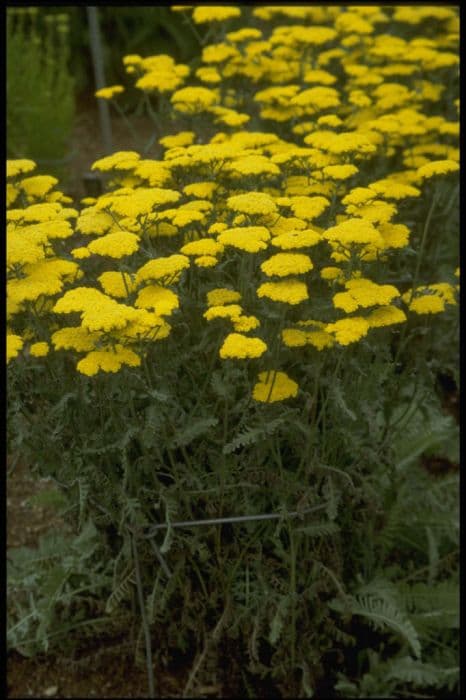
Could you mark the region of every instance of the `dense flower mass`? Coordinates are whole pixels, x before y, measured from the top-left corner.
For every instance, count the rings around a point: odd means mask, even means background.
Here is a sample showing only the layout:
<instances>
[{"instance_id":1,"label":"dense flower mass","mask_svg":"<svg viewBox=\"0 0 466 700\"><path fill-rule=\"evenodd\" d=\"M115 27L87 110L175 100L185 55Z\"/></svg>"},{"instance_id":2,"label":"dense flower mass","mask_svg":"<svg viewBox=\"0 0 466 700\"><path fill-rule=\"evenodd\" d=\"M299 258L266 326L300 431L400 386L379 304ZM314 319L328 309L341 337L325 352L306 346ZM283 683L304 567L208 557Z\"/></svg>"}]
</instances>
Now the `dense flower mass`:
<instances>
[{"instance_id":1,"label":"dense flower mass","mask_svg":"<svg viewBox=\"0 0 466 700\"><path fill-rule=\"evenodd\" d=\"M53 353L71 353L79 372L89 376L139 366L142 358L155 358L173 332L200 323L218 340L220 359L254 358L263 363L270 353L281 359L281 349L302 359L312 354L340 352L371 334L391 333L393 326L446 311L457 303L458 285L432 278L422 283L423 259L409 286L398 287L398 270L409 268L409 253L426 254L411 213L436 205L446 184L450 186L459 169L457 102L446 104L447 72L452 86L458 68L456 20L450 9L445 15L433 8L172 6L172 11L188 13L196 25L209 25L209 36L218 37L204 47L195 71L165 54L143 57L133 53L122 58L125 70L148 104L163 105L165 128L150 156L128 149L98 159L91 168L110 177L101 196L84 199L78 208L57 188L57 178L38 173L35 162L27 159L7 160L8 362L45 361ZM297 384L282 371L261 372L253 392L256 401L274 402L297 396ZM117 100L126 87L116 84L96 91L97 98ZM430 18L437 22L429 37L423 35L418 23ZM267 341L246 334L260 328Z\"/></svg>"}]
</instances>

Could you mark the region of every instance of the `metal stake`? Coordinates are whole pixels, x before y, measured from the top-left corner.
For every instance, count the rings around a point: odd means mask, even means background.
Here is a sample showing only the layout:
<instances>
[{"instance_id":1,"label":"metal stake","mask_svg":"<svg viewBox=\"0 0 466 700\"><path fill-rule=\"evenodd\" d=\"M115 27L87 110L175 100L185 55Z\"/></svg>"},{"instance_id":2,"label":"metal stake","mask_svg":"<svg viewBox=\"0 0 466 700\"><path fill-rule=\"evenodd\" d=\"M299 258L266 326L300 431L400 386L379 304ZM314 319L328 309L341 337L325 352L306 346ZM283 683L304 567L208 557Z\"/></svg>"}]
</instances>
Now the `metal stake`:
<instances>
[{"instance_id":1,"label":"metal stake","mask_svg":"<svg viewBox=\"0 0 466 700\"><path fill-rule=\"evenodd\" d=\"M91 49L94 71L96 88L99 89L106 87L105 82L103 56L102 44L100 34L97 7L93 6L86 6L89 28ZM111 122L110 117L109 106L106 100L98 99L98 103L100 127L105 154L113 152Z\"/></svg>"}]
</instances>

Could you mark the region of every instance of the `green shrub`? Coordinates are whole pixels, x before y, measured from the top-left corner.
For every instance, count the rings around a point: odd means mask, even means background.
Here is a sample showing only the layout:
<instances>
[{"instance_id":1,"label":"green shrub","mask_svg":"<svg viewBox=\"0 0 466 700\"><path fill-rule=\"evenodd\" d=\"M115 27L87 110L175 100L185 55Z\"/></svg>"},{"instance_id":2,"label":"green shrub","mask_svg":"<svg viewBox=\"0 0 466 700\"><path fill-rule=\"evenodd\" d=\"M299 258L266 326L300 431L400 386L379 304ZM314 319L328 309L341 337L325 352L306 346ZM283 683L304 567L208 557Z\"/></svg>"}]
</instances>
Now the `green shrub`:
<instances>
[{"instance_id":1,"label":"green shrub","mask_svg":"<svg viewBox=\"0 0 466 700\"><path fill-rule=\"evenodd\" d=\"M32 158L52 168L69 154L71 131L75 114L74 83L69 64L69 30L67 14L43 14L36 8L8 8L7 13L7 152L9 158Z\"/></svg>"},{"instance_id":2,"label":"green shrub","mask_svg":"<svg viewBox=\"0 0 466 700\"><path fill-rule=\"evenodd\" d=\"M149 638L159 667L181 656L190 667L183 695L223 671L239 693L355 696L453 691L458 688L458 533L457 424L444 414L433 388L438 372L457 368L458 305L457 122L444 108L457 99L454 8L407 8L251 7L184 8L196 25L208 23L213 43L203 48L201 68L178 63L170 56L124 55L123 62L157 128L163 132L151 154L125 150L95 161L105 192L72 208L47 175L30 175L36 164L27 160L8 161L8 311L9 445L39 474L53 478L66 500L73 538L87 532L89 570L96 566L97 619L139 624L134 653L151 667ZM26 605L28 589L19 591L21 610L11 602L10 644L36 651L60 635L62 621L47 600L54 579L61 599L66 574L47 559L36 578L44 603L39 616ZM68 560L77 591L90 585L78 555ZM427 472L422 459L434 456L447 460L448 473L438 478ZM124 86L108 86L98 98L119 100ZM421 76L426 59L432 69L432 83ZM427 36L416 25L434 17ZM30 552L20 561L30 576ZM13 583L21 590L19 569L13 569ZM74 539L58 546L77 552ZM452 245L436 245L440 236Z\"/></svg>"}]
</instances>

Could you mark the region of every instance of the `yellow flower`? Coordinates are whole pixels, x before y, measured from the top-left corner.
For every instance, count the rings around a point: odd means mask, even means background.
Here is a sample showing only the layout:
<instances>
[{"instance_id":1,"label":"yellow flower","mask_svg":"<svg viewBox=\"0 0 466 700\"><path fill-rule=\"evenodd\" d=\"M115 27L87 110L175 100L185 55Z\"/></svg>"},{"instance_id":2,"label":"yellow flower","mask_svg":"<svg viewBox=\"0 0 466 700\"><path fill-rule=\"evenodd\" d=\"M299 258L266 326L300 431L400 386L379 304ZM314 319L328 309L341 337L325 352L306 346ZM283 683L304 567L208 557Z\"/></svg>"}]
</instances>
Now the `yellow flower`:
<instances>
[{"instance_id":1,"label":"yellow flower","mask_svg":"<svg viewBox=\"0 0 466 700\"><path fill-rule=\"evenodd\" d=\"M49 351L49 344L46 342L36 342L30 346L30 354L35 357L42 357L47 355Z\"/></svg>"},{"instance_id":2,"label":"yellow flower","mask_svg":"<svg viewBox=\"0 0 466 700\"><path fill-rule=\"evenodd\" d=\"M100 235L106 233L114 224L114 220L107 212L99 211L92 206L81 211L76 223L77 230L86 235Z\"/></svg>"},{"instance_id":3,"label":"yellow flower","mask_svg":"<svg viewBox=\"0 0 466 700\"><path fill-rule=\"evenodd\" d=\"M220 357L223 359L241 359L261 357L267 350L267 346L265 342L258 338L253 338L237 333L230 333L226 338L219 352Z\"/></svg>"},{"instance_id":4,"label":"yellow flower","mask_svg":"<svg viewBox=\"0 0 466 700\"><path fill-rule=\"evenodd\" d=\"M336 280L340 282L344 281L344 276L342 271L340 268L333 266L328 266L321 268L320 273L321 278L325 280Z\"/></svg>"},{"instance_id":5,"label":"yellow flower","mask_svg":"<svg viewBox=\"0 0 466 700\"><path fill-rule=\"evenodd\" d=\"M368 187L376 193L389 199L399 200L411 197L417 197L421 195L421 191L417 188L410 185L398 182L388 178L382 179L368 185Z\"/></svg>"},{"instance_id":6,"label":"yellow flower","mask_svg":"<svg viewBox=\"0 0 466 700\"><path fill-rule=\"evenodd\" d=\"M366 335L370 327L370 326L367 320L361 317L352 317L339 320L334 323L328 324L325 328L325 332L332 334L340 345L347 345L357 341Z\"/></svg>"},{"instance_id":7,"label":"yellow flower","mask_svg":"<svg viewBox=\"0 0 466 700\"><path fill-rule=\"evenodd\" d=\"M160 316L170 315L175 309L179 308L179 298L174 292L160 285L154 284L145 287L139 291L135 304L137 308L152 309Z\"/></svg>"},{"instance_id":8,"label":"yellow flower","mask_svg":"<svg viewBox=\"0 0 466 700\"><path fill-rule=\"evenodd\" d=\"M280 169L269 159L261 155L250 155L241 157L236 160L231 161L228 168L233 174L250 175L260 175L267 174L276 175L280 173Z\"/></svg>"},{"instance_id":9,"label":"yellow flower","mask_svg":"<svg viewBox=\"0 0 466 700\"><path fill-rule=\"evenodd\" d=\"M239 43L250 40L255 39L259 39L262 37L262 33L259 29L255 28L242 28L242 29L235 31L230 32L226 34L226 39L231 42L235 43Z\"/></svg>"},{"instance_id":10,"label":"yellow flower","mask_svg":"<svg viewBox=\"0 0 466 700\"><path fill-rule=\"evenodd\" d=\"M207 66L196 69L195 75L203 82L215 84L221 82L221 75L215 67L211 66Z\"/></svg>"},{"instance_id":11,"label":"yellow flower","mask_svg":"<svg viewBox=\"0 0 466 700\"><path fill-rule=\"evenodd\" d=\"M310 258L306 254L292 253L279 253L274 255L260 265L261 269L267 276L275 276L283 277L294 274L304 274L313 268L313 264Z\"/></svg>"},{"instance_id":12,"label":"yellow flower","mask_svg":"<svg viewBox=\"0 0 466 700\"><path fill-rule=\"evenodd\" d=\"M94 93L95 97L103 99L112 99L116 95L124 92L124 87L120 85L115 85L113 86L105 87L98 90Z\"/></svg>"},{"instance_id":13,"label":"yellow flower","mask_svg":"<svg viewBox=\"0 0 466 700\"><path fill-rule=\"evenodd\" d=\"M27 159L17 159L15 160L7 160L7 164L6 175L7 178L14 177L17 175L30 172L36 168L37 166L35 162L31 160Z\"/></svg>"},{"instance_id":14,"label":"yellow flower","mask_svg":"<svg viewBox=\"0 0 466 700\"><path fill-rule=\"evenodd\" d=\"M188 243L180 248L180 252L185 255L192 256L214 256L224 251L223 245L210 238L203 238Z\"/></svg>"},{"instance_id":15,"label":"yellow flower","mask_svg":"<svg viewBox=\"0 0 466 700\"><path fill-rule=\"evenodd\" d=\"M434 294L432 295L427 295L415 297L409 305L409 310L419 314L427 314L431 313L433 314L443 312L445 309L445 300L439 296Z\"/></svg>"},{"instance_id":16,"label":"yellow flower","mask_svg":"<svg viewBox=\"0 0 466 700\"><path fill-rule=\"evenodd\" d=\"M382 306L372 311L366 318L371 328L374 327L381 327L404 322L407 320L406 315L402 310L397 307L392 305Z\"/></svg>"},{"instance_id":17,"label":"yellow flower","mask_svg":"<svg viewBox=\"0 0 466 700\"><path fill-rule=\"evenodd\" d=\"M217 96L214 91L203 87L187 87L176 91L171 97L171 102L177 110L183 113L192 114L212 106L217 100Z\"/></svg>"},{"instance_id":18,"label":"yellow flower","mask_svg":"<svg viewBox=\"0 0 466 700\"><path fill-rule=\"evenodd\" d=\"M89 351L95 348L96 344L101 337L101 333L97 332L91 332L87 329L81 326L75 327L64 327L54 332L51 337L52 343L56 350L61 349L69 350L70 348L80 352Z\"/></svg>"},{"instance_id":19,"label":"yellow flower","mask_svg":"<svg viewBox=\"0 0 466 700\"><path fill-rule=\"evenodd\" d=\"M227 199L226 205L228 208L241 213L252 215L263 215L275 213L277 211L275 203L271 197L265 193L253 192L248 192L248 193L232 196Z\"/></svg>"},{"instance_id":20,"label":"yellow flower","mask_svg":"<svg viewBox=\"0 0 466 700\"><path fill-rule=\"evenodd\" d=\"M7 364L11 361L9 360L16 358L23 346L24 341L19 335L8 333L7 336Z\"/></svg>"},{"instance_id":21,"label":"yellow flower","mask_svg":"<svg viewBox=\"0 0 466 700\"><path fill-rule=\"evenodd\" d=\"M239 7L227 6L195 6L192 17L195 24L200 24L210 22L223 22L233 18L239 17L241 15L241 11Z\"/></svg>"},{"instance_id":22,"label":"yellow flower","mask_svg":"<svg viewBox=\"0 0 466 700\"><path fill-rule=\"evenodd\" d=\"M198 182L187 185L183 188L183 192L187 195L197 197L204 199L211 199L218 185L214 182ZM209 229L209 232L214 232Z\"/></svg>"},{"instance_id":23,"label":"yellow flower","mask_svg":"<svg viewBox=\"0 0 466 700\"><path fill-rule=\"evenodd\" d=\"M306 284L298 280L290 279L285 281L263 283L257 290L257 295L261 298L266 297L274 301L286 303L293 305L297 304L309 298Z\"/></svg>"},{"instance_id":24,"label":"yellow flower","mask_svg":"<svg viewBox=\"0 0 466 700\"><path fill-rule=\"evenodd\" d=\"M228 225L224 223L219 222L212 224L208 229L208 233L213 234L220 233L228 228Z\"/></svg>"},{"instance_id":25,"label":"yellow flower","mask_svg":"<svg viewBox=\"0 0 466 700\"><path fill-rule=\"evenodd\" d=\"M329 115L324 115L318 118L317 122L320 126L324 126L337 127L343 125L344 122L335 114L327 114Z\"/></svg>"},{"instance_id":26,"label":"yellow flower","mask_svg":"<svg viewBox=\"0 0 466 700\"><path fill-rule=\"evenodd\" d=\"M324 167L322 171L325 176L331 179L338 180L343 180L347 179L351 177L358 172L358 168L356 166L349 164L344 165L336 165L328 166Z\"/></svg>"},{"instance_id":27,"label":"yellow flower","mask_svg":"<svg viewBox=\"0 0 466 700\"><path fill-rule=\"evenodd\" d=\"M290 198L292 202L291 209L296 216L307 221L317 218L327 209L330 203L327 198L319 196L312 197L304 196L294 196Z\"/></svg>"},{"instance_id":28,"label":"yellow flower","mask_svg":"<svg viewBox=\"0 0 466 700\"><path fill-rule=\"evenodd\" d=\"M207 255L202 255L194 258L194 264L202 268L207 268L212 267L218 264L219 260L215 256Z\"/></svg>"},{"instance_id":29,"label":"yellow flower","mask_svg":"<svg viewBox=\"0 0 466 700\"><path fill-rule=\"evenodd\" d=\"M102 300L107 298L103 293L96 289L91 287L77 287L67 291L56 303L53 308L54 313L66 313L79 312L84 310L90 306L96 305L102 302Z\"/></svg>"},{"instance_id":30,"label":"yellow flower","mask_svg":"<svg viewBox=\"0 0 466 700\"><path fill-rule=\"evenodd\" d=\"M99 170L103 171L118 170L130 170L136 166L137 162L140 158L140 156L137 152L131 151L119 151L98 160L93 163L90 170Z\"/></svg>"},{"instance_id":31,"label":"yellow flower","mask_svg":"<svg viewBox=\"0 0 466 700\"><path fill-rule=\"evenodd\" d=\"M23 179L19 184L20 186L27 195L31 197L42 197L48 193L58 182L57 178L47 175L38 175Z\"/></svg>"},{"instance_id":32,"label":"yellow flower","mask_svg":"<svg viewBox=\"0 0 466 700\"><path fill-rule=\"evenodd\" d=\"M319 69L312 69L305 72L304 76L303 81L307 83L315 83L321 85L333 85L336 81L336 77L327 71ZM342 124L341 120L338 121Z\"/></svg>"},{"instance_id":33,"label":"yellow flower","mask_svg":"<svg viewBox=\"0 0 466 700\"><path fill-rule=\"evenodd\" d=\"M137 251L139 247L139 237L135 234L123 231L105 234L99 238L92 241L87 245L88 249L91 253L106 257L117 259L130 255Z\"/></svg>"},{"instance_id":34,"label":"yellow flower","mask_svg":"<svg viewBox=\"0 0 466 700\"><path fill-rule=\"evenodd\" d=\"M124 365L135 367L141 365L141 359L135 352L121 345L117 344L114 349L97 350L89 352L83 359L78 362L77 367L78 371L88 376L93 376L100 371L116 373Z\"/></svg>"},{"instance_id":35,"label":"yellow flower","mask_svg":"<svg viewBox=\"0 0 466 700\"><path fill-rule=\"evenodd\" d=\"M369 188L363 187L356 187L351 190L342 200L342 204L347 205L359 205L364 204L376 198L376 192Z\"/></svg>"},{"instance_id":36,"label":"yellow flower","mask_svg":"<svg viewBox=\"0 0 466 700\"><path fill-rule=\"evenodd\" d=\"M241 294L235 290L224 288L215 288L207 293L207 302L208 306L217 306L241 300Z\"/></svg>"},{"instance_id":37,"label":"yellow flower","mask_svg":"<svg viewBox=\"0 0 466 700\"><path fill-rule=\"evenodd\" d=\"M232 319L234 330L242 333L247 332L256 328L260 326L260 322L258 318L254 316L249 316L244 315L237 317L233 317Z\"/></svg>"},{"instance_id":38,"label":"yellow flower","mask_svg":"<svg viewBox=\"0 0 466 700\"><path fill-rule=\"evenodd\" d=\"M321 236L318 232L311 229L304 229L306 230L290 231L277 236L273 237L271 241L272 245L283 250L287 250L303 248L314 246L321 240Z\"/></svg>"},{"instance_id":39,"label":"yellow flower","mask_svg":"<svg viewBox=\"0 0 466 700\"><path fill-rule=\"evenodd\" d=\"M227 229L218 235L217 239L220 244L234 247L247 252L254 253L267 248L267 242L270 238L270 234L266 228L262 226L250 226L248 227L240 227Z\"/></svg>"},{"instance_id":40,"label":"yellow flower","mask_svg":"<svg viewBox=\"0 0 466 700\"><path fill-rule=\"evenodd\" d=\"M105 293L114 298L126 298L134 289L134 283L130 274L126 272L114 271L108 271L101 274L98 279Z\"/></svg>"},{"instance_id":41,"label":"yellow flower","mask_svg":"<svg viewBox=\"0 0 466 700\"><path fill-rule=\"evenodd\" d=\"M91 253L88 248L84 246L80 246L71 250L70 253L75 259L85 259L91 257Z\"/></svg>"},{"instance_id":42,"label":"yellow flower","mask_svg":"<svg viewBox=\"0 0 466 700\"><path fill-rule=\"evenodd\" d=\"M44 247L46 241L42 235L28 235L23 231L15 231L9 233L7 239L7 266L20 265L26 263L33 263L46 258Z\"/></svg>"},{"instance_id":43,"label":"yellow flower","mask_svg":"<svg viewBox=\"0 0 466 700\"><path fill-rule=\"evenodd\" d=\"M340 308L349 313L361 307L369 307L375 305L387 305L395 298L400 296L399 291L392 285L379 285L367 279L360 278L347 281L345 284L347 291L335 294L333 298L333 303L336 308Z\"/></svg>"},{"instance_id":44,"label":"yellow flower","mask_svg":"<svg viewBox=\"0 0 466 700\"><path fill-rule=\"evenodd\" d=\"M175 277L185 269L189 267L189 258L183 255L174 254L170 256L162 257L151 260L141 267L136 274L135 280L137 284L150 280L157 280L170 279Z\"/></svg>"},{"instance_id":45,"label":"yellow flower","mask_svg":"<svg viewBox=\"0 0 466 700\"><path fill-rule=\"evenodd\" d=\"M409 241L410 232L407 226L403 224L382 223L377 227L384 240L385 244L384 248L402 248L408 245Z\"/></svg>"},{"instance_id":46,"label":"yellow flower","mask_svg":"<svg viewBox=\"0 0 466 700\"><path fill-rule=\"evenodd\" d=\"M169 136L164 137L159 139L159 143L167 148L172 148L180 146L186 146L190 145L194 142L195 136L194 131L182 131L175 135Z\"/></svg>"},{"instance_id":47,"label":"yellow flower","mask_svg":"<svg viewBox=\"0 0 466 700\"><path fill-rule=\"evenodd\" d=\"M255 401L267 403L271 403L291 398L296 396L299 388L297 383L292 380L286 373L275 370L261 372L258 376L259 381L255 385L253 391L253 397Z\"/></svg>"},{"instance_id":48,"label":"yellow flower","mask_svg":"<svg viewBox=\"0 0 466 700\"><path fill-rule=\"evenodd\" d=\"M319 86L304 90L290 99L290 105L295 105L305 107L307 108L306 112L312 114L320 110L338 107L340 104L339 92L333 88L327 87Z\"/></svg>"},{"instance_id":49,"label":"yellow flower","mask_svg":"<svg viewBox=\"0 0 466 700\"><path fill-rule=\"evenodd\" d=\"M330 241L336 241L347 247L352 244L371 244L379 248L384 248L384 241L381 235L375 227L366 219L355 217L346 220L339 224L324 231L322 235L326 239Z\"/></svg>"},{"instance_id":50,"label":"yellow flower","mask_svg":"<svg viewBox=\"0 0 466 700\"><path fill-rule=\"evenodd\" d=\"M240 305L234 304L228 304L226 305L220 305L212 306L204 312L203 316L208 321L219 318L228 318L236 320L242 313L242 309Z\"/></svg>"},{"instance_id":51,"label":"yellow flower","mask_svg":"<svg viewBox=\"0 0 466 700\"><path fill-rule=\"evenodd\" d=\"M432 177L436 175L440 175L458 171L459 169L459 164L452 160L447 159L443 160L433 161L422 166L417 169L417 174L420 179L424 179Z\"/></svg>"}]
</instances>

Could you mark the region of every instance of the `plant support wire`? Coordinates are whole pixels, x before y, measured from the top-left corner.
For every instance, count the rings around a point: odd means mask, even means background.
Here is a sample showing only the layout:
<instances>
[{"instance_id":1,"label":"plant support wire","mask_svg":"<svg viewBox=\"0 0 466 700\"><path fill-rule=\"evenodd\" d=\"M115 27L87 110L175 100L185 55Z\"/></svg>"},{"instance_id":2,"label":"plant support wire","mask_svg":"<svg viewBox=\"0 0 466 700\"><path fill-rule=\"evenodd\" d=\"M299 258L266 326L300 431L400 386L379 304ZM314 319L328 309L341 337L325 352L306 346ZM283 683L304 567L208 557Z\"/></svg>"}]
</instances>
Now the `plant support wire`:
<instances>
[{"instance_id":1,"label":"plant support wire","mask_svg":"<svg viewBox=\"0 0 466 700\"><path fill-rule=\"evenodd\" d=\"M281 513L273 513L254 515L235 516L220 518L216 518L186 521L180 521L169 523L163 523L150 526L149 531L145 534L141 536L144 538L150 538L154 536L157 531L164 529L180 527L193 527L232 523L237 523L253 521L280 519L290 517L299 517L308 513L318 511L326 508L328 504L325 503L317 506L299 511Z\"/></svg>"}]
</instances>

